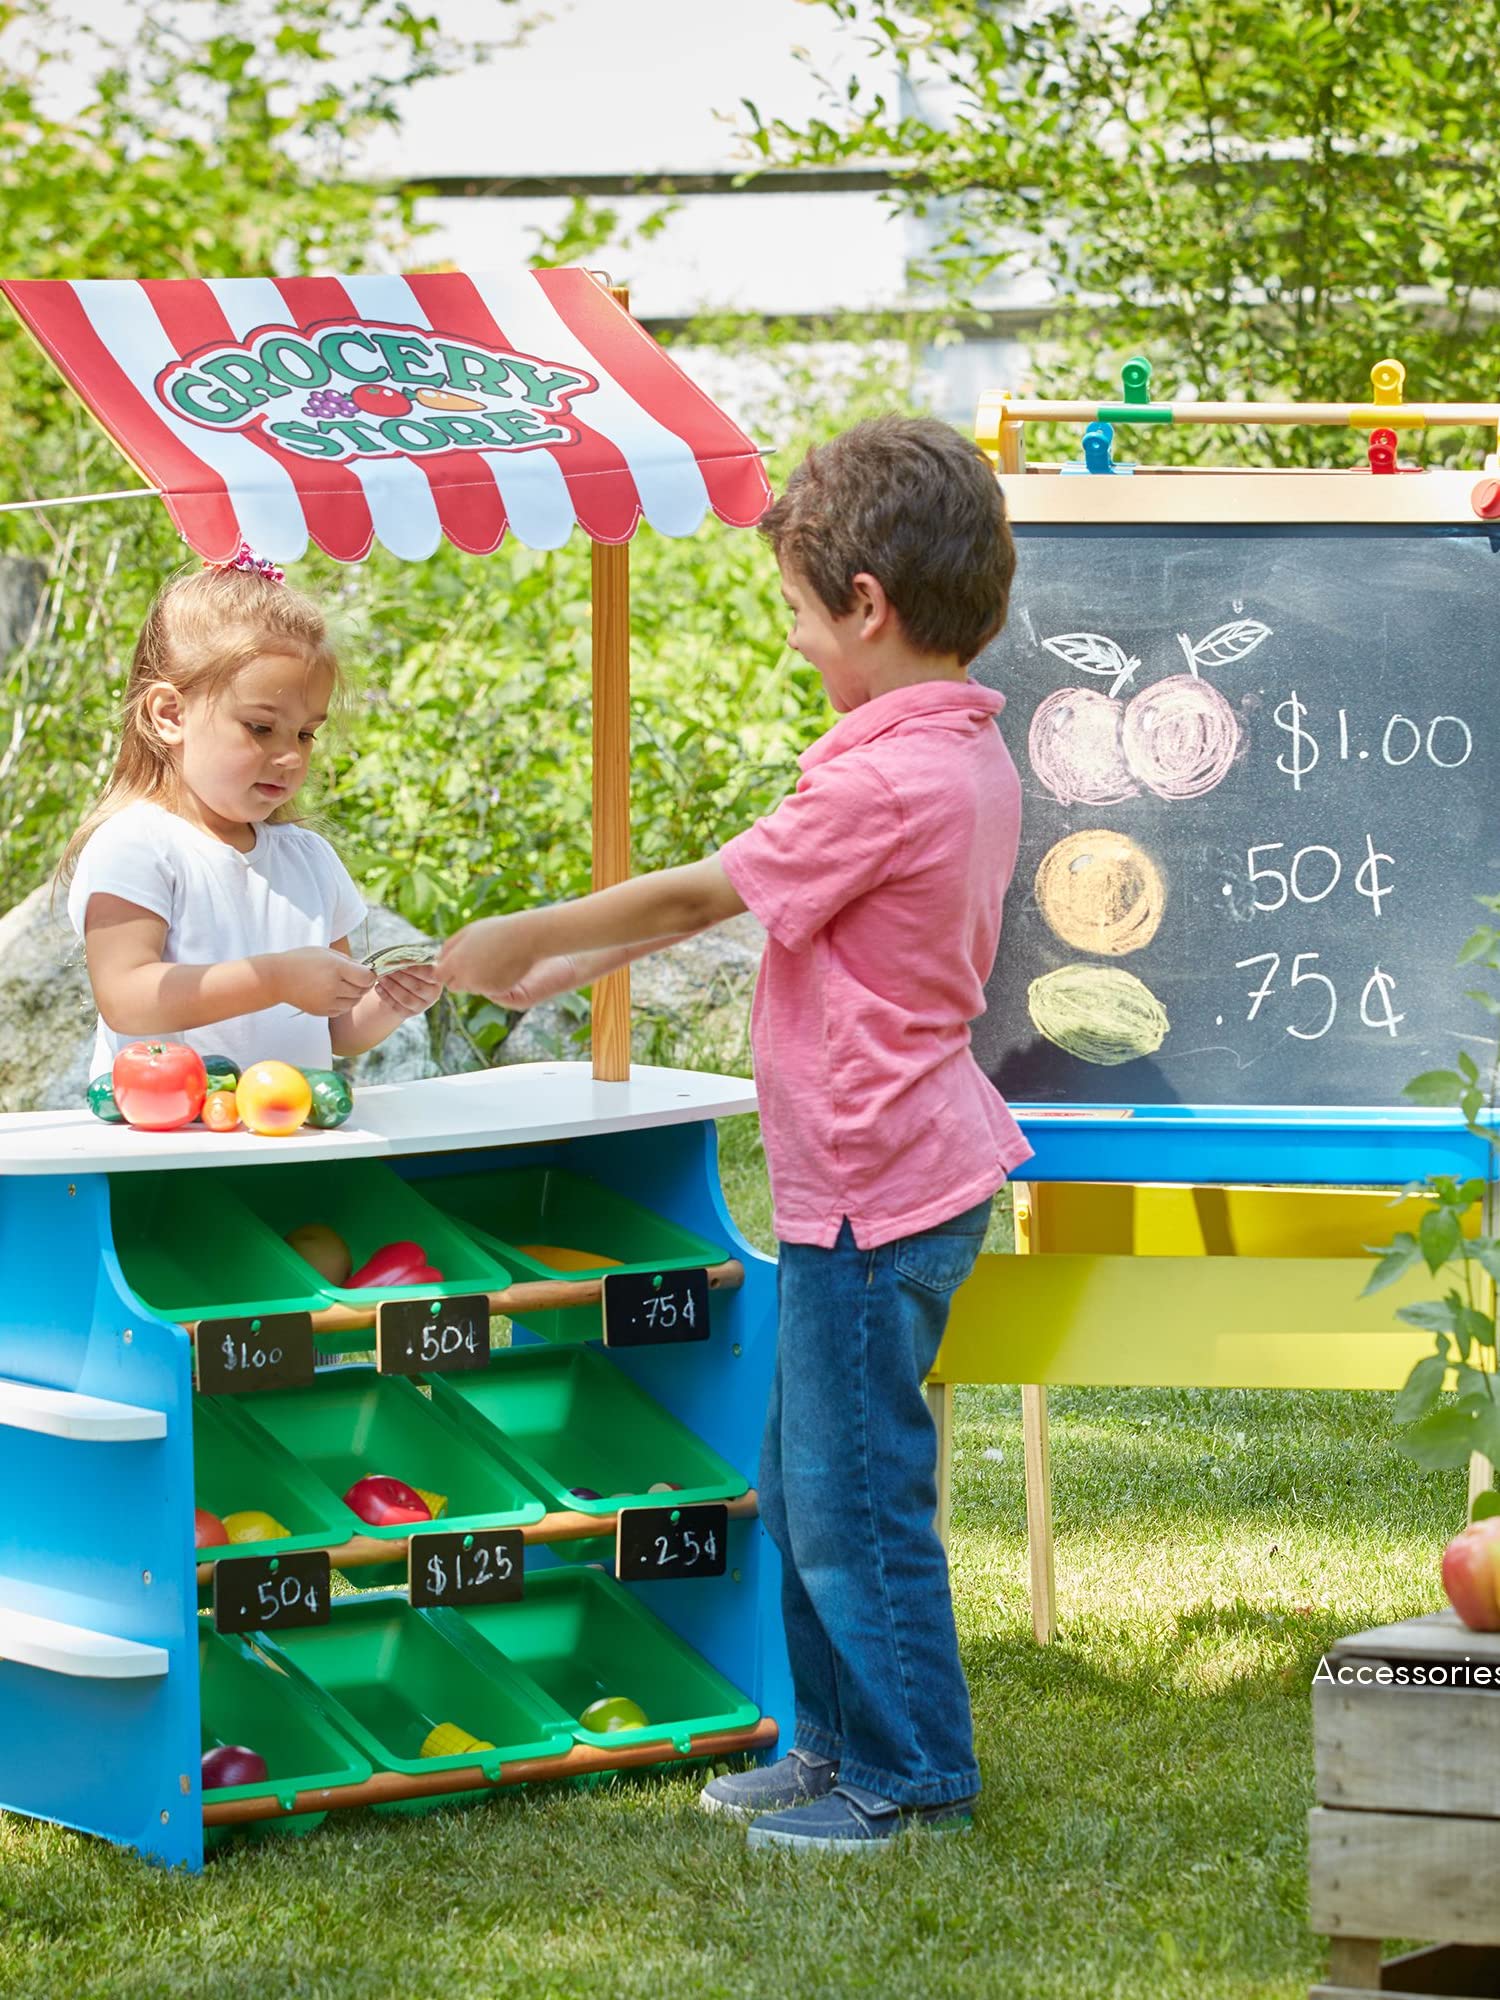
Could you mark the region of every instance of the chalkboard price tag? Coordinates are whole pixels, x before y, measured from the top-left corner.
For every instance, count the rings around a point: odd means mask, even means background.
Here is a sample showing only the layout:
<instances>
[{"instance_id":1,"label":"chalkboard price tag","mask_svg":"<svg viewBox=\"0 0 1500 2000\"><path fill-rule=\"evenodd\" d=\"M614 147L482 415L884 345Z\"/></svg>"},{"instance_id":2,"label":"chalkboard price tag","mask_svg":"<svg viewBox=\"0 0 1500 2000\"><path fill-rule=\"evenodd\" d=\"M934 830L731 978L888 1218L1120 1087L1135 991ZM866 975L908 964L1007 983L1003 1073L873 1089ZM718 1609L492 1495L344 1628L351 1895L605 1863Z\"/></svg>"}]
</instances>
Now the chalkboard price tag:
<instances>
[{"instance_id":1,"label":"chalkboard price tag","mask_svg":"<svg viewBox=\"0 0 1500 2000\"><path fill-rule=\"evenodd\" d=\"M276 1556L221 1559L213 1565L213 1623L218 1632L278 1631L327 1623L330 1616L330 1559L327 1550L310 1550Z\"/></svg>"},{"instance_id":2,"label":"chalkboard price tag","mask_svg":"<svg viewBox=\"0 0 1500 2000\"><path fill-rule=\"evenodd\" d=\"M705 1340L710 1336L709 1289L707 1271L701 1268L645 1272L608 1272L602 1279L603 1336L605 1346L636 1346Z\"/></svg>"},{"instance_id":3,"label":"chalkboard price tag","mask_svg":"<svg viewBox=\"0 0 1500 2000\"><path fill-rule=\"evenodd\" d=\"M719 1576L726 1572L727 1556L728 1510L722 1502L678 1507L622 1507L617 1520L616 1574L622 1581L654 1581Z\"/></svg>"},{"instance_id":4,"label":"chalkboard price tag","mask_svg":"<svg viewBox=\"0 0 1500 2000\"><path fill-rule=\"evenodd\" d=\"M238 1395L264 1389L306 1386L314 1380L315 1356L310 1313L291 1313L198 1321L194 1330L195 1382L199 1392L208 1395Z\"/></svg>"},{"instance_id":5,"label":"chalkboard price tag","mask_svg":"<svg viewBox=\"0 0 1500 2000\"><path fill-rule=\"evenodd\" d=\"M517 1601L523 1596L524 1537L518 1529L464 1532L424 1533L412 1536L409 1546L409 1591L411 1604L419 1608L477 1605Z\"/></svg>"},{"instance_id":6,"label":"chalkboard price tag","mask_svg":"<svg viewBox=\"0 0 1500 2000\"><path fill-rule=\"evenodd\" d=\"M410 1376L484 1369L490 1361L490 1306L487 1294L477 1294L438 1299L383 1300L376 1308L376 1364L379 1373Z\"/></svg>"}]
</instances>

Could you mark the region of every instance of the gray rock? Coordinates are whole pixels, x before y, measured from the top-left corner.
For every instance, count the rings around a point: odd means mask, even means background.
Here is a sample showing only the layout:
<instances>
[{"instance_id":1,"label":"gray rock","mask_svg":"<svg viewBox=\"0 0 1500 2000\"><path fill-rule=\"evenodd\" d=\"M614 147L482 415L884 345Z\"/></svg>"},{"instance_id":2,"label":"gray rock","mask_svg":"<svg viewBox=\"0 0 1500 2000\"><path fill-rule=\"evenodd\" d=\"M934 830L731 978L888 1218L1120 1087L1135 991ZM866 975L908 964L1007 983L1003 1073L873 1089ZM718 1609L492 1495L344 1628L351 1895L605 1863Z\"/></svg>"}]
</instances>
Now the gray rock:
<instances>
[{"instance_id":1,"label":"gray rock","mask_svg":"<svg viewBox=\"0 0 1500 2000\"><path fill-rule=\"evenodd\" d=\"M65 896L59 891L54 908L51 884L45 882L0 920L0 1112L60 1108L84 1104L96 1016L80 940L74 936L66 916Z\"/></svg>"},{"instance_id":2,"label":"gray rock","mask_svg":"<svg viewBox=\"0 0 1500 2000\"><path fill-rule=\"evenodd\" d=\"M83 1106L96 1017L81 942L71 932L61 894L53 906L51 886L45 883L0 920L0 1112ZM636 1060L749 1073L748 1012L764 934L748 915L645 959L632 968L633 1052ZM453 1002L446 997L430 1014L405 1023L387 1041L350 1065L355 1085L402 1081L483 1067L483 1056L462 1031ZM587 1051L587 1009L580 996L568 996L521 1014L495 1056L503 1064L583 1056ZM376 907L350 945L361 958L394 943L419 940L423 934L390 910Z\"/></svg>"}]
</instances>

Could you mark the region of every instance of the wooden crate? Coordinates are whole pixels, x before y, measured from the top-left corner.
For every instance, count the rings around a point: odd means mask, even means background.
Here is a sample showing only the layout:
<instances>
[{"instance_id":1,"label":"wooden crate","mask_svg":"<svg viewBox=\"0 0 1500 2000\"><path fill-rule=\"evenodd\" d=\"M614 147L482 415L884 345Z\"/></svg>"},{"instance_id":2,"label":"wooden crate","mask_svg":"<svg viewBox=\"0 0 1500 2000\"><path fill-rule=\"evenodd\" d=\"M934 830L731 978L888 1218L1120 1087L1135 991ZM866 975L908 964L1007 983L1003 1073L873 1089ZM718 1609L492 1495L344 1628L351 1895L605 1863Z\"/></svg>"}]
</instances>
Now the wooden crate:
<instances>
[{"instance_id":1,"label":"wooden crate","mask_svg":"<svg viewBox=\"0 0 1500 2000\"><path fill-rule=\"evenodd\" d=\"M1474 1633L1447 1610L1344 1639L1321 1664L1313 1688L1317 1807L1310 1813L1309 1910L1312 1927L1331 1936L1329 1981L1312 1988L1313 2000L1359 2000L1359 1996L1466 1996L1468 2000L1498 2000L1500 1980L1500 1634ZM1444 1940L1437 1946L1382 1962L1382 1940L1393 1937Z\"/></svg>"}]
</instances>

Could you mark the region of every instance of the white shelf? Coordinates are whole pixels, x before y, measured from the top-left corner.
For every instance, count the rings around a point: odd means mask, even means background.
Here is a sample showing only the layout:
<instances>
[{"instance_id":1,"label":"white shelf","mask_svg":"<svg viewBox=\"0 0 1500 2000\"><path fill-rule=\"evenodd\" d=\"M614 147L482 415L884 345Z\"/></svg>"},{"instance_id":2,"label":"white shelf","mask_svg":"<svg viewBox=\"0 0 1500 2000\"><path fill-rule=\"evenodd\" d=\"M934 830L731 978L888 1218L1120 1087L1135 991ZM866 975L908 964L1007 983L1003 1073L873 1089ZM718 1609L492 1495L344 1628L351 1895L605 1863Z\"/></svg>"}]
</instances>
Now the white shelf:
<instances>
[{"instance_id":1,"label":"white shelf","mask_svg":"<svg viewBox=\"0 0 1500 2000\"><path fill-rule=\"evenodd\" d=\"M90 1679L144 1679L164 1676L168 1669L168 1654L163 1648L105 1634L0 1604L0 1658L54 1673Z\"/></svg>"},{"instance_id":2,"label":"white shelf","mask_svg":"<svg viewBox=\"0 0 1500 2000\"><path fill-rule=\"evenodd\" d=\"M0 1378L0 1428L20 1429L66 1439L99 1443L152 1441L166 1436L165 1413L78 1393Z\"/></svg>"},{"instance_id":3,"label":"white shelf","mask_svg":"<svg viewBox=\"0 0 1500 2000\"><path fill-rule=\"evenodd\" d=\"M207 1166L244 1166L325 1159L407 1155L546 1141L709 1120L756 1109L755 1085L745 1078L634 1065L628 1082L598 1082L587 1062L529 1064L359 1090L352 1120L334 1131L304 1129L288 1138L263 1138L241 1131L217 1133L198 1125L159 1134L101 1122L86 1110L0 1114L0 1174L51 1175Z\"/></svg>"}]
</instances>

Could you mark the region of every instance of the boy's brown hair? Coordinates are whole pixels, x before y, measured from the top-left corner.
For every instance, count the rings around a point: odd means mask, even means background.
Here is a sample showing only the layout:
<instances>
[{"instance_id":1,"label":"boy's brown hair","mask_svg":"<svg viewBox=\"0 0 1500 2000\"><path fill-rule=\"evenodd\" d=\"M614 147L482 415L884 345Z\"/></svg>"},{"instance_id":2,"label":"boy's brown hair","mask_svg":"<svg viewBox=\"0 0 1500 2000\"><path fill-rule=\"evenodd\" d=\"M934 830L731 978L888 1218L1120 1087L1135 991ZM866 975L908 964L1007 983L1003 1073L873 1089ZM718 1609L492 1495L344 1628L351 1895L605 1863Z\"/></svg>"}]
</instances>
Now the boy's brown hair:
<instances>
[{"instance_id":1,"label":"boy's brown hair","mask_svg":"<svg viewBox=\"0 0 1500 2000\"><path fill-rule=\"evenodd\" d=\"M935 419L889 415L866 420L809 453L759 527L779 559L805 580L833 617L854 609L853 577L865 571L879 580L911 643L919 651L971 661L1004 625L1016 559L1002 492L988 459L952 427Z\"/></svg>"}]
</instances>

